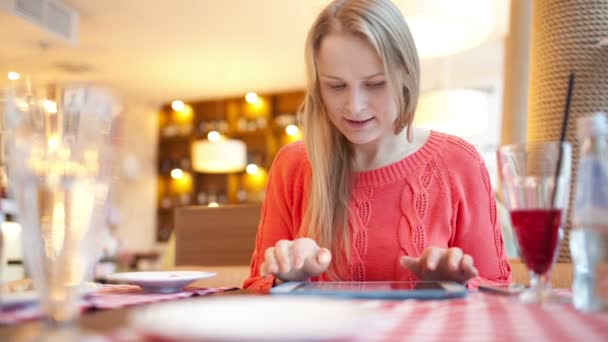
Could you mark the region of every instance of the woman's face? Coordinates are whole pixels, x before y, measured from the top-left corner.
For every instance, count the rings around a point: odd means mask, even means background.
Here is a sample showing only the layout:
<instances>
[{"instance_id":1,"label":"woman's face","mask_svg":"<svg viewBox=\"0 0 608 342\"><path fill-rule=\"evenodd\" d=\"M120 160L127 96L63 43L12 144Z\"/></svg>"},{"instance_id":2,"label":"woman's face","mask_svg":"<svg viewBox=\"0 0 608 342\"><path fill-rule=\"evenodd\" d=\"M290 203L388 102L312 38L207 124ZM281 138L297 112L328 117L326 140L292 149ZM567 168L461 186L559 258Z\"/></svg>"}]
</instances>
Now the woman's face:
<instances>
[{"instance_id":1,"label":"woman's face","mask_svg":"<svg viewBox=\"0 0 608 342\"><path fill-rule=\"evenodd\" d=\"M331 122L350 142L356 145L362 145L374 142L386 135L394 135L395 123L398 114L392 91L385 74L382 61L372 46L364 39L355 35L339 34L330 34L322 39L317 62L321 95Z\"/></svg>"}]
</instances>

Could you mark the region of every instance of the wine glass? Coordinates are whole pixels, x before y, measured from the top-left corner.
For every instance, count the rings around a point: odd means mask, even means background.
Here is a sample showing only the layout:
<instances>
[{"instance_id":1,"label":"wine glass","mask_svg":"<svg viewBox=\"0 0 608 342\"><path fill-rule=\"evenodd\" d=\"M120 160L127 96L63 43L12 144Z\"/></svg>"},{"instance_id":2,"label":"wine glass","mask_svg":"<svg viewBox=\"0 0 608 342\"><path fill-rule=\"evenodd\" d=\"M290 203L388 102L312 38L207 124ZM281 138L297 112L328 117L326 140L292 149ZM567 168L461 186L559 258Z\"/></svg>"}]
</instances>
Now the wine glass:
<instances>
[{"instance_id":1,"label":"wine glass","mask_svg":"<svg viewBox=\"0 0 608 342\"><path fill-rule=\"evenodd\" d=\"M94 264L100 253L99 241L102 233L105 208L111 179L112 120L119 107L116 97L109 89L88 84L70 84L50 86L43 91L36 91L28 81L18 85L8 86L5 97L4 118L8 133L8 179L18 207L18 220L21 225L25 266L38 292L47 320L51 325L68 326L78 318L80 311L80 298L84 290L84 281L91 278Z\"/></svg>"},{"instance_id":2,"label":"wine glass","mask_svg":"<svg viewBox=\"0 0 608 342\"><path fill-rule=\"evenodd\" d=\"M563 234L563 228L568 208L571 173L571 147L569 143L549 142L534 142L526 144L510 145L499 148L497 155L505 205L509 212L521 255L530 273L530 288L521 294L520 299L527 303L541 303L559 300L551 294L550 275L551 269L556 259ZM556 171L560 172L556 179Z\"/></svg>"}]
</instances>

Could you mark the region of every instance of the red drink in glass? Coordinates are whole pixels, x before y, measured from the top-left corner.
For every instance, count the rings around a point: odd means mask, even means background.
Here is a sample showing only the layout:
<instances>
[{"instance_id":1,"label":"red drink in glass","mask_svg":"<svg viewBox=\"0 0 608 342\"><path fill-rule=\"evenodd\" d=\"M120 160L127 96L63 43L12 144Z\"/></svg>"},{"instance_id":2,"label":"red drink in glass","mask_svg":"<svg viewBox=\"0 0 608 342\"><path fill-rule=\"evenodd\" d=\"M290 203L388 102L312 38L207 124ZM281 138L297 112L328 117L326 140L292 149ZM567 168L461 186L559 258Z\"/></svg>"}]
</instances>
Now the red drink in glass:
<instances>
[{"instance_id":1,"label":"red drink in glass","mask_svg":"<svg viewBox=\"0 0 608 342\"><path fill-rule=\"evenodd\" d=\"M552 292L549 278L551 269L556 257L562 235L562 215L568 211L572 152L569 143L553 142L530 142L525 144L508 145L500 148L497 154L503 192L504 204L510 213L513 230L517 238L521 256L530 272L530 288L521 293L520 300L525 303L563 302L563 298Z\"/></svg>"},{"instance_id":2,"label":"red drink in glass","mask_svg":"<svg viewBox=\"0 0 608 342\"><path fill-rule=\"evenodd\" d=\"M545 274L551 267L555 254L559 239L559 229L561 222L561 209L518 209L510 212L512 222L514 230L517 236L520 251L525 262L528 267L537 274Z\"/></svg>"}]
</instances>

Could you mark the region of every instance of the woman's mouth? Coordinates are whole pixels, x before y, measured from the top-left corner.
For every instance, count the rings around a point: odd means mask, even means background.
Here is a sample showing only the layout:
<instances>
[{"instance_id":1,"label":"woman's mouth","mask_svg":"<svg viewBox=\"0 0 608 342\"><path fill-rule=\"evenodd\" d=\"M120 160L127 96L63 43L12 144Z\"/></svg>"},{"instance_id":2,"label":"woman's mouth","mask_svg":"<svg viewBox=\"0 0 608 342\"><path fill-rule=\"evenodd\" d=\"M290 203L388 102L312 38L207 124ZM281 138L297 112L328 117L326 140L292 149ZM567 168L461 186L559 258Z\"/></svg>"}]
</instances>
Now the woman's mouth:
<instances>
[{"instance_id":1,"label":"woman's mouth","mask_svg":"<svg viewBox=\"0 0 608 342\"><path fill-rule=\"evenodd\" d=\"M348 126L352 128L362 128L366 126L368 124L374 119L374 117L362 120L360 120L344 119Z\"/></svg>"}]
</instances>

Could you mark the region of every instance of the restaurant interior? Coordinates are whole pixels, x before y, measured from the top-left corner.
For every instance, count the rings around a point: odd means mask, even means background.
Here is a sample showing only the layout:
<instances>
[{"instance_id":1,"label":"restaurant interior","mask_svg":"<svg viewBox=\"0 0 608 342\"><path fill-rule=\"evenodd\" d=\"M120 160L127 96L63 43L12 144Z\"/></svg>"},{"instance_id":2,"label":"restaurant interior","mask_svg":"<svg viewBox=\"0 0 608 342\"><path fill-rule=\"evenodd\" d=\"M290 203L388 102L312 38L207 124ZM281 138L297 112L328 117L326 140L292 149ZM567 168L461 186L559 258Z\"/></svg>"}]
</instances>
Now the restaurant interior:
<instances>
[{"instance_id":1,"label":"restaurant interior","mask_svg":"<svg viewBox=\"0 0 608 342\"><path fill-rule=\"evenodd\" d=\"M304 46L308 30L327 0L182 0L172 1L0 0L0 85L4 89L26 81L48 90L56 84L87 83L111 88L119 101L112 123L115 131L111 183L103 221L105 234L98 243L103 250L90 278L104 284L107 276L119 272L170 271L213 271L216 276L195 282L207 289L241 288L247 276L273 159L284 146L304 138L299 114L306 89ZM600 0L461 0L394 0L411 28L421 62L420 97L413 124L417 126L458 136L474 144L488 170L512 275L512 283L530 286L530 274L522 256L501 188L497 155L499 146L537 141L559 141L570 73L577 71L566 138L573 146L572 177L576 177L577 143L576 119L608 110L608 2ZM24 260L24 236L2 145L1 176L3 214L0 283L27 287L32 275ZM573 223L569 212L550 276L552 288L570 290L575 276L568 233ZM120 325L107 316L98 320L87 313L80 318L88 328L106 333ZM594 318L591 337L608 336L608 317L604 314ZM25 330L0 321L0 337L16 338ZM542 335L551 329L542 328L538 335L507 335L516 339ZM129 341L128 337L113 335L108 340ZM602 266L608 265L608 239ZM576 183L570 184L570 193L575 193ZM282 340L267 332L269 340Z\"/></svg>"}]
</instances>

